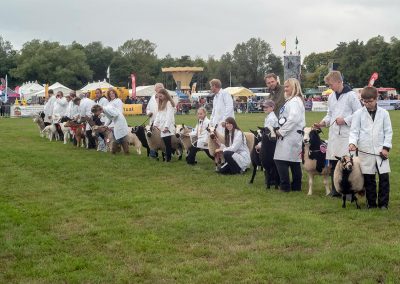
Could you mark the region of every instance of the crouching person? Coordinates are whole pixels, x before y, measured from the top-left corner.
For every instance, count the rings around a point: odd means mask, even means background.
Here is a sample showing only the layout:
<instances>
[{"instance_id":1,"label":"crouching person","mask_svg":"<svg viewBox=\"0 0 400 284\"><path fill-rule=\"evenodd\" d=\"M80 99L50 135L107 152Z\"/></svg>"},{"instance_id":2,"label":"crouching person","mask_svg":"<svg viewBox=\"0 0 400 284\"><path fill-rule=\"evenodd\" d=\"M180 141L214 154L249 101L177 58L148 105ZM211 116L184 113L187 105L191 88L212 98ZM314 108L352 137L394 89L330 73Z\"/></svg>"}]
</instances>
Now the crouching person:
<instances>
[{"instance_id":1,"label":"crouching person","mask_svg":"<svg viewBox=\"0 0 400 284\"><path fill-rule=\"evenodd\" d=\"M102 108L100 105L99 108L100 112L103 112L108 119L107 126L113 123L113 133L115 140L111 142L111 149L112 155L116 153L119 145L121 146L125 154L129 154L129 148L128 135L129 131L127 122L123 114L116 108L110 104Z\"/></svg>"},{"instance_id":2,"label":"crouching person","mask_svg":"<svg viewBox=\"0 0 400 284\"><path fill-rule=\"evenodd\" d=\"M251 162L249 149L248 149L245 136L238 126L234 118L228 117L225 121L225 142L218 141L218 138L216 138L216 142L220 145L220 149L216 149L215 153L217 154L222 152L225 162L219 170L219 173L224 174L236 174L243 173L249 166Z\"/></svg>"},{"instance_id":3,"label":"crouching person","mask_svg":"<svg viewBox=\"0 0 400 284\"><path fill-rule=\"evenodd\" d=\"M372 87L367 87L362 90L361 96L364 106L353 114L351 128L349 138L349 151L355 151L358 147L361 170L364 176L364 183L368 208L374 208L378 207L382 209L387 209L389 202L389 193L390 189L389 176L390 169L388 157L389 151L392 146L392 129L390 117L386 110L377 106L378 93L376 88ZM376 180L376 172L379 176L379 184L378 201L377 203Z\"/></svg>"},{"instance_id":4,"label":"crouching person","mask_svg":"<svg viewBox=\"0 0 400 284\"><path fill-rule=\"evenodd\" d=\"M197 163L196 159L196 155L198 151L204 150L208 157L209 157L214 161L214 157L211 156L208 149L208 131L206 130L209 125L210 121L207 117L206 113L206 109L204 107L200 107L197 111L198 122L196 126L189 135L193 145L189 148L189 152L186 158L187 164L193 165Z\"/></svg>"},{"instance_id":5,"label":"crouching person","mask_svg":"<svg viewBox=\"0 0 400 284\"><path fill-rule=\"evenodd\" d=\"M94 125L99 126L103 126L104 124L104 122L102 120L103 115L102 112L102 107L99 105L94 105L91 110L93 114L91 121L93 124ZM106 152L107 152L107 146L106 148L105 138L103 133L99 133L96 135L97 141L97 151Z\"/></svg>"}]
</instances>

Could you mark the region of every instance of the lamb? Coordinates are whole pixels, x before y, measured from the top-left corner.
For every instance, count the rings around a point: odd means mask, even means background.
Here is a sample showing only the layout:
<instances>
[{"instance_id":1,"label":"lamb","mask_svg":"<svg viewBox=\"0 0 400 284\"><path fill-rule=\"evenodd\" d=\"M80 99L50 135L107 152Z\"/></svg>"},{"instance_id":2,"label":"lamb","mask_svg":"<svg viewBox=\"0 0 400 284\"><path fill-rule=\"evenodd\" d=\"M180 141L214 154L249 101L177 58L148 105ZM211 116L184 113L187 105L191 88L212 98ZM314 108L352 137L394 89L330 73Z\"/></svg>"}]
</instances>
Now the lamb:
<instances>
[{"instance_id":1,"label":"lamb","mask_svg":"<svg viewBox=\"0 0 400 284\"><path fill-rule=\"evenodd\" d=\"M363 196L365 192L364 185L364 179L363 175L361 171L360 161L358 157L354 157L351 155L349 156L337 157L335 158L339 160L336 166L334 173L334 184L337 191L343 195L343 199L342 208L346 208L346 195L351 195L351 202L355 201L358 210L360 207L358 204L356 194Z\"/></svg>"},{"instance_id":2,"label":"lamb","mask_svg":"<svg viewBox=\"0 0 400 284\"><path fill-rule=\"evenodd\" d=\"M42 135L47 134L48 139L51 141L55 138L55 140L59 140L59 135L55 125L53 124L51 124L47 126L42 130Z\"/></svg>"},{"instance_id":3,"label":"lamb","mask_svg":"<svg viewBox=\"0 0 400 284\"><path fill-rule=\"evenodd\" d=\"M273 185L278 188L280 181L279 175L277 171L275 163L273 159L275 151L276 143L276 137L275 130L269 127L263 128L259 127L259 130L253 132L255 141L253 148L250 154L253 167L253 173L251 178L250 183L253 183L256 172L258 166L262 166L264 170L265 184L267 190ZM256 151L255 146L260 141L262 142L260 151L258 152Z\"/></svg>"},{"instance_id":4,"label":"lamb","mask_svg":"<svg viewBox=\"0 0 400 284\"><path fill-rule=\"evenodd\" d=\"M191 128L183 124L181 125L177 125L176 128L176 132L175 136L180 139L181 142L186 153L188 153L189 150L192 145L192 142L190 137L189 134L191 132Z\"/></svg>"},{"instance_id":5,"label":"lamb","mask_svg":"<svg viewBox=\"0 0 400 284\"><path fill-rule=\"evenodd\" d=\"M165 145L162 139L161 138L161 134L160 130L152 125L148 125L147 127L146 125L146 136L148 144L150 148L156 151L161 150L163 154L163 161L165 160L164 156L166 156L164 154L166 150ZM181 160L182 158L182 145L179 139L174 135L172 135L171 140L171 144L172 150L173 152L177 152L178 156L178 159Z\"/></svg>"},{"instance_id":6,"label":"lamb","mask_svg":"<svg viewBox=\"0 0 400 284\"><path fill-rule=\"evenodd\" d=\"M136 126L132 128L131 132L135 134L137 134L136 135L140 141L143 147L145 147L147 151L147 157L149 157L150 153L150 148L147 141L146 137L145 128L143 125L139 125L141 126Z\"/></svg>"},{"instance_id":7,"label":"lamb","mask_svg":"<svg viewBox=\"0 0 400 284\"><path fill-rule=\"evenodd\" d=\"M33 117L33 122L37 123L39 130L40 136L43 137L44 137L44 133L42 132L45 127L46 127L42 117L41 118L40 112L39 114L35 114Z\"/></svg>"},{"instance_id":8,"label":"lamb","mask_svg":"<svg viewBox=\"0 0 400 284\"><path fill-rule=\"evenodd\" d=\"M142 144L138 137L135 133L132 132L133 128L128 126L129 132L127 136L129 137L127 137L129 145L133 145L135 148L138 155L141 155L141 152Z\"/></svg>"},{"instance_id":9,"label":"lamb","mask_svg":"<svg viewBox=\"0 0 400 284\"><path fill-rule=\"evenodd\" d=\"M319 175L323 175L323 182L325 187L326 195L330 194L329 181L329 176L330 168L325 165L326 157L326 143L320 139L319 135L322 131L319 129L315 129L308 127L304 128L303 147L303 166L304 170L308 173L308 184L309 186L308 195L312 195L313 191L313 184L314 176Z\"/></svg>"}]
</instances>

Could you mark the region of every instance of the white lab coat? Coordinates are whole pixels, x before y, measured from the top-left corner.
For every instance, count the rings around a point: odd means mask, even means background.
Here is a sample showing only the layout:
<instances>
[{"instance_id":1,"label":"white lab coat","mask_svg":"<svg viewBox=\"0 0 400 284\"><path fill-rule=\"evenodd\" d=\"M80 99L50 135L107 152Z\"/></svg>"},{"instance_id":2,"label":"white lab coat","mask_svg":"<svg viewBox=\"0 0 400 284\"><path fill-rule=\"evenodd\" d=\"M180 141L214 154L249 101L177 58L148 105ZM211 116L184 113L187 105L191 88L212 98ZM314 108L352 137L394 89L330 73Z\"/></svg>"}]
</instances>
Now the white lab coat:
<instances>
[{"instance_id":1,"label":"white lab coat","mask_svg":"<svg viewBox=\"0 0 400 284\"><path fill-rule=\"evenodd\" d=\"M210 122L211 126L214 126L218 124L217 131L221 132L219 133L224 133L224 129L221 125L223 121L224 122L227 117L233 117L234 119L234 109L232 96L224 90L220 89L220 90L215 96L214 94L213 102L213 106L212 113L210 117Z\"/></svg>"},{"instance_id":2,"label":"white lab coat","mask_svg":"<svg viewBox=\"0 0 400 284\"><path fill-rule=\"evenodd\" d=\"M353 114L351 129L349 137L349 144L355 144L361 151L377 155L381 152L383 147L392 148L392 137L393 133L389 114L385 109L378 107L375 115L375 119L373 120L367 109L364 107ZM376 166L377 165L381 174L390 172L389 160L383 160L378 156L374 156L359 152L360 163L361 165L361 170L363 174L373 174L377 173Z\"/></svg>"},{"instance_id":3,"label":"white lab coat","mask_svg":"<svg viewBox=\"0 0 400 284\"><path fill-rule=\"evenodd\" d=\"M154 124L154 125L160 129L161 133L161 137L165 137L170 136L175 134L175 121L174 112L175 114L174 108L170 102L168 101L165 109L163 110L159 110L155 119ZM168 128L169 132L165 133L162 131L166 128Z\"/></svg>"},{"instance_id":4,"label":"white lab coat","mask_svg":"<svg viewBox=\"0 0 400 284\"><path fill-rule=\"evenodd\" d=\"M53 120L48 118L48 117L52 117L53 113L54 104L56 100L56 99L55 95L52 95L48 100L44 106L44 110L45 116L44 122L51 123L52 121Z\"/></svg>"},{"instance_id":5,"label":"white lab coat","mask_svg":"<svg viewBox=\"0 0 400 284\"><path fill-rule=\"evenodd\" d=\"M287 100L280 110L279 115L279 132L283 137L278 138L277 142L274 156L274 160L288 161L293 162L301 162L302 144L303 137L302 132L305 125L305 109L303 101L300 97L296 96L291 99Z\"/></svg>"},{"instance_id":6,"label":"white lab coat","mask_svg":"<svg viewBox=\"0 0 400 284\"><path fill-rule=\"evenodd\" d=\"M121 99L117 98L116 98L108 103L113 106L117 109L117 110L121 112L122 115L123 113L123 103Z\"/></svg>"},{"instance_id":7,"label":"white lab coat","mask_svg":"<svg viewBox=\"0 0 400 284\"><path fill-rule=\"evenodd\" d=\"M96 100L96 104L97 104L103 107L107 105L108 105L109 102L107 98L103 96L104 97L101 97L97 102Z\"/></svg>"},{"instance_id":8,"label":"white lab coat","mask_svg":"<svg viewBox=\"0 0 400 284\"><path fill-rule=\"evenodd\" d=\"M243 171L247 169L249 166L251 162L250 154L249 149L247 146L246 138L243 133L242 131L236 129L234 132L234 138L230 137L231 142L232 142L230 146L227 146L223 144L221 144L221 148L222 148L224 152L227 151L233 151L234 153L232 157L238 165Z\"/></svg>"},{"instance_id":9,"label":"white lab coat","mask_svg":"<svg viewBox=\"0 0 400 284\"><path fill-rule=\"evenodd\" d=\"M92 100L88 98L82 98L80 102L79 109L81 118L86 117L91 117L92 115L91 109L95 104L96 103ZM86 130L90 130L90 126L89 123L86 123Z\"/></svg>"},{"instance_id":10,"label":"white lab coat","mask_svg":"<svg viewBox=\"0 0 400 284\"><path fill-rule=\"evenodd\" d=\"M326 126L329 126L329 135L326 159L331 160L336 160L335 156L343 156L348 154L348 141L352 120L352 116L354 112L361 108L361 104L355 92L354 91L350 91L341 95L337 101L336 97L336 93L334 92L329 96L328 101L328 110L327 114L323 119L325 122ZM339 117L343 117L346 123L347 124L339 126L335 122L335 120Z\"/></svg>"},{"instance_id":11,"label":"white lab coat","mask_svg":"<svg viewBox=\"0 0 400 284\"><path fill-rule=\"evenodd\" d=\"M79 106L78 106L71 101L73 100L69 101L66 112L66 116L71 119L73 119L77 117L80 113L80 111Z\"/></svg>"},{"instance_id":12,"label":"white lab coat","mask_svg":"<svg viewBox=\"0 0 400 284\"><path fill-rule=\"evenodd\" d=\"M64 97L60 98L57 98L55 102L54 101L53 114L53 122L58 122L60 118L61 118L66 115L66 111L68 106L68 102L66 98Z\"/></svg>"},{"instance_id":13,"label":"white lab coat","mask_svg":"<svg viewBox=\"0 0 400 284\"><path fill-rule=\"evenodd\" d=\"M149 120L148 125L150 125L153 123L154 123L158 110L158 103L155 97L155 95L152 95L147 105L146 109L146 113L148 116L151 112L153 114L151 118Z\"/></svg>"},{"instance_id":14,"label":"white lab coat","mask_svg":"<svg viewBox=\"0 0 400 284\"><path fill-rule=\"evenodd\" d=\"M207 130L206 129L209 125L210 121L206 116L203 121L199 121L194 129L192 129L191 133L189 133L191 140L197 140L197 147L203 149L208 149L208 138L209 134Z\"/></svg>"},{"instance_id":15,"label":"white lab coat","mask_svg":"<svg viewBox=\"0 0 400 284\"><path fill-rule=\"evenodd\" d=\"M112 121L113 125L114 125L113 130L114 136L116 140L117 140L126 136L129 132L129 130L127 122L123 114L116 108L113 105L109 104L103 108L103 111L108 120Z\"/></svg>"},{"instance_id":16,"label":"white lab coat","mask_svg":"<svg viewBox=\"0 0 400 284\"><path fill-rule=\"evenodd\" d=\"M264 123L264 127L270 127L275 128L279 126L278 123L278 119L275 114L273 110L271 113L269 113L265 119Z\"/></svg>"}]
</instances>

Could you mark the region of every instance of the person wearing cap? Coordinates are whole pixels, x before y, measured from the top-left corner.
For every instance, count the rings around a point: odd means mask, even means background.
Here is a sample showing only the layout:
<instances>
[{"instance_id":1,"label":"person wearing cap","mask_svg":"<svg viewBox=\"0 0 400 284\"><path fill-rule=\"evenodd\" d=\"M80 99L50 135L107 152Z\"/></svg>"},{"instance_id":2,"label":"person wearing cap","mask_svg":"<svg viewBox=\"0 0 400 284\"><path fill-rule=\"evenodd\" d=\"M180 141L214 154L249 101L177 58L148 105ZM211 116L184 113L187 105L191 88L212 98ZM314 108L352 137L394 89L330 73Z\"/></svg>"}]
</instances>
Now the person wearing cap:
<instances>
[{"instance_id":1,"label":"person wearing cap","mask_svg":"<svg viewBox=\"0 0 400 284\"><path fill-rule=\"evenodd\" d=\"M275 105L274 101L270 100L265 100L262 104L264 112L264 113L268 114L267 115L264 122L264 127L270 127L275 128L279 127L278 120L277 116L276 116L274 111L275 109ZM260 142L255 146L256 150L260 150L262 145L262 143Z\"/></svg>"}]
</instances>

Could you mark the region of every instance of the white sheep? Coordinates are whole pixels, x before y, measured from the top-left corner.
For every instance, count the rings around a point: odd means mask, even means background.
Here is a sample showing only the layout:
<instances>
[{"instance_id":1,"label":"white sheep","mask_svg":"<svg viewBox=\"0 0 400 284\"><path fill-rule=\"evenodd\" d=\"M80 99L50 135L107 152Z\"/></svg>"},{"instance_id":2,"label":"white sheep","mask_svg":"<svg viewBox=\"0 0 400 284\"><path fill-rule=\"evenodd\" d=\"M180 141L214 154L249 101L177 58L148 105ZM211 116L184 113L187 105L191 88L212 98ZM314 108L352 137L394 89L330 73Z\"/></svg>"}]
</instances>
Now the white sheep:
<instances>
[{"instance_id":1,"label":"white sheep","mask_svg":"<svg viewBox=\"0 0 400 284\"><path fill-rule=\"evenodd\" d=\"M59 140L59 135L55 125L53 124L51 124L47 126L42 130L42 133L47 135L48 138L51 142L55 137L55 140Z\"/></svg>"},{"instance_id":2,"label":"white sheep","mask_svg":"<svg viewBox=\"0 0 400 284\"><path fill-rule=\"evenodd\" d=\"M41 116L39 115L41 114L35 114L33 117L33 122L34 122L38 125L39 131L41 137L44 137L44 133L42 132L45 127L45 124Z\"/></svg>"},{"instance_id":3,"label":"white sheep","mask_svg":"<svg viewBox=\"0 0 400 284\"><path fill-rule=\"evenodd\" d=\"M141 154L142 143L141 142L135 133L132 133L132 127L128 127L129 131L127 139L128 139L129 145L133 145L135 148L138 155L142 155Z\"/></svg>"},{"instance_id":4,"label":"white sheep","mask_svg":"<svg viewBox=\"0 0 400 284\"><path fill-rule=\"evenodd\" d=\"M326 195L330 194L329 179L329 174L330 168L327 166L322 166L325 164L326 154L321 146L325 143L319 137L320 130L307 127L304 129L303 146L304 144L303 157L304 155L303 164L303 169L307 172L308 176L308 184L309 186L308 195L312 195L313 191L313 184L314 176L319 175L323 175L323 182L325 187ZM322 165L319 165L321 171L317 171L317 159L318 163L322 163Z\"/></svg>"},{"instance_id":5,"label":"white sheep","mask_svg":"<svg viewBox=\"0 0 400 284\"><path fill-rule=\"evenodd\" d=\"M189 134L191 133L191 128L183 124L181 125L176 125L176 137L179 138L183 146L183 147L187 154L189 150L192 145L192 142Z\"/></svg>"},{"instance_id":6,"label":"white sheep","mask_svg":"<svg viewBox=\"0 0 400 284\"><path fill-rule=\"evenodd\" d=\"M64 123L60 123L60 127L62 132L63 132L64 140L64 144L67 144L67 141L70 139L71 135L71 128L65 125L68 122L62 122Z\"/></svg>"},{"instance_id":7,"label":"white sheep","mask_svg":"<svg viewBox=\"0 0 400 284\"><path fill-rule=\"evenodd\" d=\"M346 195L351 195L351 202L355 201L358 210L360 207L357 202L357 198L354 194L364 195L365 191L364 186L364 179L363 175L361 171L360 161L358 157L348 156L344 156L342 157L336 157L338 160L334 173L334 184L337 191L343 195L343 202L342 207L345 208L346 206Z\"/></svg>"}]
</instances>

